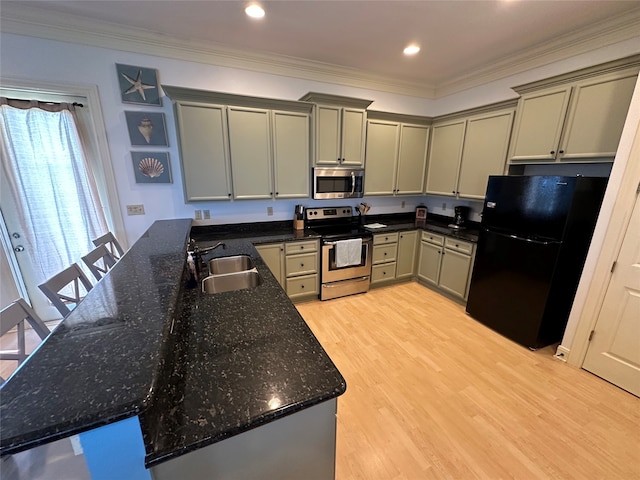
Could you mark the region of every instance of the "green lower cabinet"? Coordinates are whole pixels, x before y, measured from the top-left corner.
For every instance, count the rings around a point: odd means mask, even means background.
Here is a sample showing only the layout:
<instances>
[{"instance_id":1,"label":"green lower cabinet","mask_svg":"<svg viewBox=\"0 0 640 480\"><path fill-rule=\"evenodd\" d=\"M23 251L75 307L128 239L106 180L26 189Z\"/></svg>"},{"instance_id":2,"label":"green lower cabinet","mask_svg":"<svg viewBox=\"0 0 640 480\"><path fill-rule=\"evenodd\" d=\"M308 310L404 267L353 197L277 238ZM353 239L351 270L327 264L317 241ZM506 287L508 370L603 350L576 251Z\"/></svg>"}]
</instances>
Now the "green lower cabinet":
<instances>
[{"instance_id":1,"label":"green lower cabinet","mask_svg":"<svg viewBox=\"0 0 640 480\"><path fill-rule=\"evenodd\" d=\"M438 286L440 272L443 246L442 246L422 241L421 246L418 265L418 277L428 283Z\"/></svg>"},{"instance_id":2,"label":"green lower cabinet","mask_svg":"<svg viewBox=\"0 0 640 480\"><path fill-rule=\"evenodd\" d=\"M475 244L463 241L450 237L446 237L425 231L422 235L418 265L418 278L427 283L455 297L465 300L467 297L475 250Z\"/></svg>"},{"instance_id":3,"label":"green lower cabinet","mask_svg":"<svg viewBox=\"0 0 640 480\"><path fill-rule=\"evenodd\" d=\"M371 279L371 285L387 282L396 279L396 261L398 253L398 242L399 234L397 233L378 234L374 235L373 240L372 266Z\"/></svg>"},{"instance_id":4,"label":"green lower cabinet","mask_svg":"<svg viewBox=\"0 0 640 480\"><path fill-rule=\"evenodd\" d=\"M292 300L297 300L317 297L319 293L319 240L306 240L304 241L259 245L255 247L273 274Z\"/></svg>"},{"instance_id":5,"label":"green lower cabinet","mask_svg":"<svg viewBox=\"0 0 640 480\"><path fill-rule=\"evenodd\" d=\"M264 261L267 265L274 276L283 288L285 288L284 277L285 266L284 263L284 245L280 243L273 244L257 245L256 248Z\"/></svg>"},{"instance_id":6,"label":"green lower cabinet","mask_svg":"<svg viewBox=\"0 0 640 480\"><path fill-rule=\"evenodd\" d=\"M409 279L413 277L415 273L416 258L418 243L418 231L399 232L398 247L395 278L398 279Z\"/></svg>"}]
</instances>

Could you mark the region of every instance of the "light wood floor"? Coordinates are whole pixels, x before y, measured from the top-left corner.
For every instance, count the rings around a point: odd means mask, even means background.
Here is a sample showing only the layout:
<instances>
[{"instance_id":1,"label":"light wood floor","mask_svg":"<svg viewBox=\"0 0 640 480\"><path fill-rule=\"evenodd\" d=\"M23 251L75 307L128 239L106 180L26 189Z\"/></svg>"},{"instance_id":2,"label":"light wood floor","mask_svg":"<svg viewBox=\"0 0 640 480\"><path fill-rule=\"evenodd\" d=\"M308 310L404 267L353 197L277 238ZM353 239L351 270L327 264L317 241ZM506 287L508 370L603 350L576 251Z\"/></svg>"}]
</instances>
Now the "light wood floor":
<instances>
[{"instance_id":1,"label":"light wood floor","mask_svg":"<svg viewBox=\"0 0 640 480\"><path fill-rule=\"evenodd\" d=\"M548 348L533 352L506 339L467 316L463 307L416 283L411 282L325 302L315 301L296 306L347 381L347 391L338 401L336 479L340 480L439 479L640 479L640 399L583 370L577 369L553 358L554 348Z\"/></svg>"}]
</instances>

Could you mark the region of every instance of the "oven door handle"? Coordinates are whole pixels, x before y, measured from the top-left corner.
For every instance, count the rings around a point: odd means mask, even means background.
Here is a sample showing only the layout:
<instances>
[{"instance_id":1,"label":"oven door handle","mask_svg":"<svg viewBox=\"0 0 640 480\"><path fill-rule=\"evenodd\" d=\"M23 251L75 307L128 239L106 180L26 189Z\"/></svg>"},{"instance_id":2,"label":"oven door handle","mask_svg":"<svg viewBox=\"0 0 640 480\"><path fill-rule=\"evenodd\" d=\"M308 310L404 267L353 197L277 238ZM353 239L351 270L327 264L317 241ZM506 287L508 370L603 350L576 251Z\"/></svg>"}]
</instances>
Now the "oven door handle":
<instances>
[{"instance_id":1,"label":"oven door handle","mask_svg":"<svg viewBox=\"0 0 640 480\"><path fill-rule=\"evenodd\" d=\"M327 246L335 246L337 243L338 242L330 241L323 241L322 245ZM363 239L363 245L367 245L372 241L368 239Z\"/></svg>"}]
</instances>

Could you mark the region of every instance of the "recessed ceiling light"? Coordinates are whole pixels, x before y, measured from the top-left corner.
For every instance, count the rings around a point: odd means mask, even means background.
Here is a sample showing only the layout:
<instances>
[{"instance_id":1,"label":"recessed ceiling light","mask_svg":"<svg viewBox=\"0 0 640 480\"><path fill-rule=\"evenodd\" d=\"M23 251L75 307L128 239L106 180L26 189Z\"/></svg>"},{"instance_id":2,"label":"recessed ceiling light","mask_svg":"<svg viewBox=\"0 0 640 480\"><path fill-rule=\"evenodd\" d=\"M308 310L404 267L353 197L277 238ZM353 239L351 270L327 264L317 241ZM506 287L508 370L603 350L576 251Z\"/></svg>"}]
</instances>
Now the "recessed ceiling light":
<instances>
[{"instance_id":1,"label":"recessed ceiling light","mask_svg":"<svg viewBox=\"0 0 640 480\"><path fill-rule=\"evenodd\" d=\"M255 4L252 4L245 8L245 12L249 17L256 18L260 18L264 17L265 13L264 9L259 5Z\"/></svg>"},{"instance_id":2,"label":"recessed ceiling light","mask_svg":"<svg viewBox=\"0 0 640 480\"><path fill-rule=\"evenodd\" d=\"M420 47L416 45L409 45L403 51L405 55L413 55L417 54L420 50Z\"/></svg>"}]
</instances>

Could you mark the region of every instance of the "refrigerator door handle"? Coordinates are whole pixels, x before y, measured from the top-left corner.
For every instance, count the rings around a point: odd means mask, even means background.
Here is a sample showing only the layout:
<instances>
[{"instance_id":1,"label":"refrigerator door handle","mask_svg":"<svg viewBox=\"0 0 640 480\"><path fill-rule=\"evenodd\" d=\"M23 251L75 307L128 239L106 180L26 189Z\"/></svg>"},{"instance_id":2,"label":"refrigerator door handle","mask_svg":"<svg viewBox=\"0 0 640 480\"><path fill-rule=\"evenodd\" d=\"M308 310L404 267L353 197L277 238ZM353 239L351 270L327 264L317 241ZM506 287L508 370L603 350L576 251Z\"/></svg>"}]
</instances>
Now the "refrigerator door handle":
<instances>
[{"instance_id":1,"label":"refrigerator door handle","mask_svg":"<svg viewBox=\"0 0 640 480\"><path fill-rule=\"evenodd\" d=\"M496 235L513 239L519 241L523 241L532 243L540 245L544 245L559 244L563 242L551 240L549 241L538 240L531 238L519 236L518 235L499 232L486 228L485 229L486 232Z\"/></svg>"}]
</instances>

